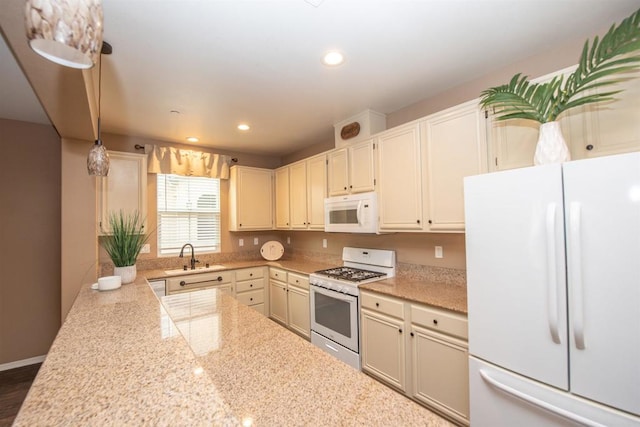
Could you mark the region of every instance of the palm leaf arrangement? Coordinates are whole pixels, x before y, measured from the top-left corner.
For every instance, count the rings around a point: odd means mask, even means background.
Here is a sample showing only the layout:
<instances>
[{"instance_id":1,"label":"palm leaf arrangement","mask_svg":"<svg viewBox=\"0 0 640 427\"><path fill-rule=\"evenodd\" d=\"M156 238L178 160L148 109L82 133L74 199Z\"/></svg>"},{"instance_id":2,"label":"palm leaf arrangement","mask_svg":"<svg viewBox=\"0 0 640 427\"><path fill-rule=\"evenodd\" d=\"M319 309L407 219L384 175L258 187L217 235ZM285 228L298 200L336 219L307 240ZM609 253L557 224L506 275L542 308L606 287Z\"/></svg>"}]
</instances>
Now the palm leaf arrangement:
<instances>
[{"instance_id":1,"label":"palm leaf arrangement","mask_svg":"<svg viewBox=\"0 0 640 427\"><path fill-rule=\"evenodd\" d=\"M591 44L586 41L576 70L565 79L561 76L554 77L551 81L539 84L531 83L526 75L516 74L508 84L490 88L482 92L480 103L483 108L496 107L498 120L517 119L526 119L544 123L555 121L562 112L578 106L612 100L619 90L600 91L600 90L623 80L611 77L640 69L640 8L617 25L613 25L601 40L596 36ZM598 88L598 94L592 91Z\"/></svg>"},{"instance_id":2,"label":"palm leaf arrangement","mask_svg":"<svg viewBox=\"0 0 640 427\"><path fill-rule=\"evenodd\" d=\"M102 237L103 246L113 262L115 267L125 267L134 265L143 246L150 236L144 234L144 222L137 211L130 214L119 211L119 212L110 212L109 223L112 234Z\"/></svg>"}]
</instances>

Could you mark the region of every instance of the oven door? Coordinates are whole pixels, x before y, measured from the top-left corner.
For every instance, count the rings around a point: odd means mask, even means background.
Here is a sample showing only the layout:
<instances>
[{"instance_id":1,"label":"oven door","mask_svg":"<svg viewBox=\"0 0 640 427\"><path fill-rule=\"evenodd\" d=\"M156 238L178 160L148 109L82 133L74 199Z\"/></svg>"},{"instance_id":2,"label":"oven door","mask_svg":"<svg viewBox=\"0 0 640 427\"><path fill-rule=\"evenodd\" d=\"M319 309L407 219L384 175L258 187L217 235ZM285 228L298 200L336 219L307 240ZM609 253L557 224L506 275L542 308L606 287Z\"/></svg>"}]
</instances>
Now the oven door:
<instances>
[{"instance_id":1,"label":"oven door","mask_svg":"<svg viewBox=\"0 0 640 427\"><path fill-rule=\"evenodd\" d=\"M310 285L311 330L359 354L358 321L358 297L346 294L313 285Z\"/></svg>"}]
</instances>

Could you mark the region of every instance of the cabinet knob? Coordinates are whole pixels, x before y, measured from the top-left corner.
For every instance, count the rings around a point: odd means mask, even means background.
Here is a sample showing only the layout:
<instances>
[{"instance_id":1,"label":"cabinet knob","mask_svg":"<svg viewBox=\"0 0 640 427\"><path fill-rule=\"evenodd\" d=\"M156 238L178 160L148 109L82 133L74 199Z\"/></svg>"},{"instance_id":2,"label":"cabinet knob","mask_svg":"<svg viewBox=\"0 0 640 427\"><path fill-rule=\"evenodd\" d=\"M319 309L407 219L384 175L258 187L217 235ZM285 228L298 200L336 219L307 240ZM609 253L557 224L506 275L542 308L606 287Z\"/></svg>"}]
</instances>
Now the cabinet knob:
<instances>
[{"instance_id":1,"label":"cabinet knob","mask_svg":"<svg viewBox=\"0 0 640 427\"><path fill-rule=\"evenodd\" d=\"M250 301L253 301L253 299L254 298L250 297Z\"/></svg>"},{"instance_id":2,"label":"cabinet knob","mask_svg":"<svg viewBox=\"0 0 640 427\"><path fill-rule=\"evenodd\" d=\"M432 220L428 220L428 223L431 224L432 224Z\"/></svg>"},{"instance_id":3,"label":"cabinet knob","mask_svg":"<svg viewBox=\"0 0 640 427\"><path fill-rule=\"evenodd\" d=\"M344 190L347 190L347 187L345 185Z\"/></svg>"},{"instance_id":4,"label":"cabinet knob","mask_svg":"<svg viewBox=\"0 0 640 427\"><path fill-rule=\"evenodd\" d=\"M179 285L183 287L186 286L187 283L183 280L184 281L180 281Z\"/></svg>"},{"instance_id":5,"label":"cabinet knob","mask_svg":"<svg viewBox=\"0 0 640 427\"><path fill-rule=\"evenodd\" d=\"M248 285L251 287L253 287L253 284Z\"/></svg>"},{"instance_id":6,"label":"cabinet knob","mask_svg":"<svg viewBox=\"0 0 640 427\"><path fill-rule=\"evenodd\" d=\"M350 185L349 188L352 189L353 187L354 186Z\"/></svg>"},{"instance_id":7,"label":"cabinet knob","mask_svg":"<svg viewBox=\"0 0 640 427\"><path fill-rule=\"evenodd\" d=\"M240 222L239 227L242 227L242 224Z\"/></svg>"},{"instance_id":8,"label":"cabinet knob","mask_svg":"<svg viewBox=\"0 0 640 427\"><path fill-rule=\"evenodd\" d=\"M417 223L418 224L420 224L420 220L418 218Z\"/></svg>"},{"instance_id":9,"label":"cabinet knob","mask_svg":"<svg viewBox=\"0 0 640 427\"><path fill-rule=\"evenodd\" d=\"M437 319L433 319L433 323L434 325L438 325L438 323Z\"/></svg>"},{"instance_id":10,"label":"cabinet knob","mask_svg":"<svg viewBox=\"0 0 640 427\"><path fill-rule=\"evenodd\" d=\"M218 276L216 280L220 282L223 280L222 276Z\"/></svg>"},{"instance_id":11,"label":"cabinet knob","mask_svg":"<svg viewBox=\"0 0 640 427\"><path fill-rule=\"evenodd\" d=\"M403 330L401 329L399 329L399 333L402 334L403 332Z\"/></svg>"},{"instance_id":12,"label":"cabinet knob","mask_svg":"<svg viewBox=\"0 0 640 427\"><path fill-rule=\"evenodd\" d=\"M412 333L411 331L410 336L413 337L415 336L413 331Z\"/></svg>"},{"instance_id":13,"label":"cabinet knob","mask_svg":"<svg viewBox=\"0 0 640 427\"><path fill-rule=\"evenodd\" d=\"M590 144L585 147L588 151L590 151L595 147L591 144Z\"/></svg>"},{"instance_id":14,"label":"cabinet knob","mask_svg":"<svg viewBox=\"0 0 640 427\"><path fill-rule=\"evenodd\" d=\"M379 303L377 301L376 303L376 307L379 307Z\"/></svg>"},{"instance_id":15,"label":"cabinet knob","mask_svg":"<svg viewBox=\"0 0 640 427\"><path fill-rule=\"evenodd\" d=\"M250 273L250 277L254 276L253 275L253 273Z\"/></svg>"}]
</instances>

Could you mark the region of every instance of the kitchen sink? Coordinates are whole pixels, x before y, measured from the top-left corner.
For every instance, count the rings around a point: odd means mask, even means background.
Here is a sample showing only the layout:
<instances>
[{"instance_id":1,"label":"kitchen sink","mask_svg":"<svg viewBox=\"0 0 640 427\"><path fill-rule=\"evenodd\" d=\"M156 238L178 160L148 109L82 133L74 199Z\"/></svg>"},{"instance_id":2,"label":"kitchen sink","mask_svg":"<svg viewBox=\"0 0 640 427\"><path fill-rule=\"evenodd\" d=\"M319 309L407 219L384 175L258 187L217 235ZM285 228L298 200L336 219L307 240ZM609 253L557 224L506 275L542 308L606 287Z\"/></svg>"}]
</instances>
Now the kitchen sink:
<instances>
[{"instance_id":1,"label":"kitchen sink","mask_svg":"<svg viewBox=\"0 0 640 427\"><path fill-rule=\"evenodd\" d=\"M220 270L227 268L223 265L211 265L207 266L203 266L197 267L193 270L189 269L185 270L182 268L170 270L165 270L164 273L168 275L179 275L197 273Z\"/></svg>"}]
</instances>

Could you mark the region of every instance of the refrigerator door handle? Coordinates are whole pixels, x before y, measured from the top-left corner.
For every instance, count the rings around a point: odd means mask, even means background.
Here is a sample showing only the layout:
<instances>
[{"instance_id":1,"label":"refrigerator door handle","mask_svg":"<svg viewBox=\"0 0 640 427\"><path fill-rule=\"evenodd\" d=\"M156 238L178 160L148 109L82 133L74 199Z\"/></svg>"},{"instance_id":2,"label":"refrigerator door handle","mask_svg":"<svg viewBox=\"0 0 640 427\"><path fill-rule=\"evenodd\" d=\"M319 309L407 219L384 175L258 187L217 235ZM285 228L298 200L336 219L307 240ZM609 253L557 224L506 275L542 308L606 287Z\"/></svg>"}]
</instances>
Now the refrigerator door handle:
<instances>
[{"instance_id":1,"label":"refrigerator door handle","mask_svg":"<svg viewBox=\"0 0 640 427\"><path fill-rule=\"evenodd\" d=\"M584 330L583 295L582 270L581 233L581 205L577 202L571 202L569 209L569 229L571 246L569 255L570 261L571 284L573 292L572 298L573 304L572 308L573 330L576 349L585 349Z\"/></svg>"},{"instance_id":2,"label":"refrigerator door handle","mask_svg":"<svg viewBox=\"0 0 640 427\"><path fill-rule=\"evenodd\" d=\"M527 394L510 386L500 382L491 376L489 373L480 368L479 373L483 380L491 386L511 396L537 407L574 422L590 427L606 427L601 424L572 412L561 408L533 396Z\"/></svg>"},{"instance_id":3,"label":"refrigerator door handle","mask_svg":"<svg viewBox=\"0 0 640 427\"><path fill-rule=\"evenodd\" d=\"M547 206L546 219L546 242L547 246L546 250L547 260L548 308L548 320L549 328L553 342L557 344L561 343L559 331L559 309L558 296L557 263L556 240L556 203L551 203Z\"/></svg>"}]
</instances>

